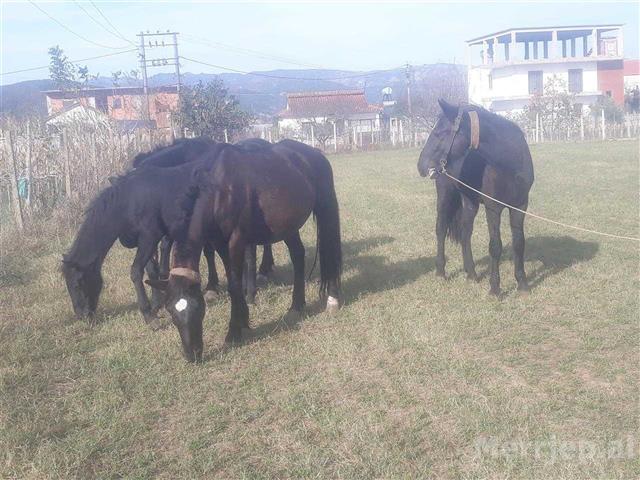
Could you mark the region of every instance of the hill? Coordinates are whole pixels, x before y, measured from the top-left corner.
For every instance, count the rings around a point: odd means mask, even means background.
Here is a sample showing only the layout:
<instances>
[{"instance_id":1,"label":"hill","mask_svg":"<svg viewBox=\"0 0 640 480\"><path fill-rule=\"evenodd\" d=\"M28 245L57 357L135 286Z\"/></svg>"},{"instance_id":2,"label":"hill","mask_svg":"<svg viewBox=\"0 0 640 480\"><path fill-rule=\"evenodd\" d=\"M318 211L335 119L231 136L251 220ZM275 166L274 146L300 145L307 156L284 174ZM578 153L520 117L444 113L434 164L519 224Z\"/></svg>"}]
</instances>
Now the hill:
<instances>
[{"instance_id":1,"label":"hill","mask_svg":"<svg viewBox=\"0 0 640 480\"><path fill-rule=\"evenodd\" d=\"M293 69L255 72L250 74L228 73L217 74L195 73L185 73L182 78L184 84L193 85L200 81L207 82L217 78L221 79L232 94L236 96L243 107L254 114L273 115L285 106L285 92L341 90L346 89L364 89L369 102L380 103L382 88L389 86L399 95L405 88L405 69L399 69L380 71L357 71L314 69ZM45 97L41 92L55 87L50 79L20 82L15 84L0 86L0 112L21 116L32 113L46 115ZM450 81L454 84L466 75L466 68L460 65L450 64L434 64L413 67L415 85L418 87L433 82ZM162 73L149 77L150 86L165 85L175 83L175 76ZM112 85L110 77L101 77L92 82L93 86L107 87Z\"/></svg>"}]
</instances>

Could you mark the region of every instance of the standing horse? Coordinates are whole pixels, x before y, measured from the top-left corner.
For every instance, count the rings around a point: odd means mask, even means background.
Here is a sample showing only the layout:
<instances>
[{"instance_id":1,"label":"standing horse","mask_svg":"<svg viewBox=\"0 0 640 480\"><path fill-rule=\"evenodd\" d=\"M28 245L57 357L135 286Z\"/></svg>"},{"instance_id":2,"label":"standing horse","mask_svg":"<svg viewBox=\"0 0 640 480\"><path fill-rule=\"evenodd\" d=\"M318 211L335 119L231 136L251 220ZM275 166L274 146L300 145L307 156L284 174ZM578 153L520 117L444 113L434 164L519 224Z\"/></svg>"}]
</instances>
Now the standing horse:
<instances>
[{"instance_id":1,"label":"standing horse","mask_svg":"<svg viewBox=\"0 0 640 480\"><path fill-rule=\"evenodd\" d=\"M208 238L213 241L223 260L228 281L228 288L231 301L231 313L226 342L235 342L241 340L241 329L249 326L249 312L242 290L242 281L246 247L252 244L268 244L284 240L289 250L294 270L294 282L291 311L300 313L305 306L304 250L299 231L312 212L316 218L320 271L320 298L326 298L328 311L335 311L339 306L339 287L342 263L339 214L331 167L327 159L318 150L290 141L285 141L268 148L249 152L232 145L225 145L216 157L209 160L209 167L196 176L198 195L188 213L190 217L182 232L176 236L169 279L165 281L148 280L150 284L167 290L167 308L179 332L185 358L189 361L201 361L203 350L202 326L205 310L205 303L200 289L199 260L202 245Z\"/></svg>"},{"instance_id":2,"label":"standing horse","mask_svg":"<svg viewBox=\"0 0 640 480\"><path fill-rule=\"evenodd\" d=\"M522 210L527 210L529 192L534 180L533 164L528 146L524 135L517 125L506 119L477 106L455 106L439 99L442 112L420 155L418 169L421 176L435 179L437 192L437 220L436 224L437 246L437 275L444 277L445 273L444 245L446 236L461 244L464 268L468 278L473 280L477 279L471 247L471 238L474 220L481 201L485 206L490 238L489 248L490 258L490 292L496 295L500 293L499 265L502 249L500 234L500 218L504 206L465 187L446 175L447 173L474 188L495 199ZM525 214L509 207L510 224L512 233L514 267L518 290L529 291L524 266L525 239L523 226Z\"/></svg>"},{"instance_id":3,"label":"standing horse","mask_svg":"<svg viewBox=\"0 0 640 480\"><path fill-rule=\"evenodd\" d=\"M194 139L178 139L170 146L157 148L151 152L138 154L132 162L132 166L137 169L145 167L169 167L176 166L199 159L206 150L217 143L204 137ZM160 266L155 258L152 258L147 266L150 278L167 278L169 270L169 259L173 240L166 235L160 242ZM215 262L215 250L210 243L205 243L203 251L208 267L208 280L205 292L218 292L219 282ZM273 270L274 261L271 244L263 246L262 261L257 275L267 278ZM249 303L254 303L256 292L256 283L255 266L251 267L247 264L246 269L254 274L245 276L245 289ZM255 138L239 141L236 145L246 151L254 151L265 148L270 148L272 144L262 139ZM248 252L247 262L256 261L255 246L247 247L253 251ZM186 145L188 147L184 154L176 154L178 149ZM152 274L159 268L159 275Z\"/></svg>"},{"instance_id":4,"label":"standing horse","mask_svg":"<svg viewBox=\"0 0 640 480\"><path fill-rule=\"evenodd\" d=\"M95 312L102 287L101 267L108 252L117 238L126 248L138 248L131 268L131 278L136 290L138 306L148 324L157 327L152 322L157 311L162 305L162 294L156 290L152 292L152 303L148 299L143 282L144 270L156 251L159 240L164 236L173 237L173 231L184 223L185 207L180 203L188 199L192 188L194 172L206 156L214 155L218 144L204 139L177 142L172 146L156 150L152 155L160 158L159 163L165 162L166 167L154 167L140 168L111 180L111 185L100 192L87 209L84 220L68 253L63 256L62 270L75 313L81 317L91 317ZM148 271L150 279L158 279L159 272L152 267ZM193 160L185 163L185 157Z\"/></svg>"}]
</instances>

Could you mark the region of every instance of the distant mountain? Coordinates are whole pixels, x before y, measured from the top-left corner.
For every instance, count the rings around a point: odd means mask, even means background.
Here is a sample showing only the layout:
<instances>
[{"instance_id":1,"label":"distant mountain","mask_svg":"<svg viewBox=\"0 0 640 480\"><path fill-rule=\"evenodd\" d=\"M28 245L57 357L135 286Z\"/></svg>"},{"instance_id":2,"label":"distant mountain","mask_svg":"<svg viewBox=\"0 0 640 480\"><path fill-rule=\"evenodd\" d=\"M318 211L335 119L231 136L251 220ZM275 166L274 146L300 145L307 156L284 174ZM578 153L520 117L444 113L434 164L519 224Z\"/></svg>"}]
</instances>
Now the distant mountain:
<instances>
[{"instance_id":1,"label":"distant mountain","mask_svg":"<svg viewBox=\"0 0 640 480\"><path fill-rule=\"evenodd\" d=\"M285 93L289 92L363 89L369 102L378 104L381 100L381 90L385 87L391 87L396 97L401 98L406 90L405 69L386 70L378 72L313 69L293 69L255 72L251 74L228 73L216 74L203 74L183 73L182 80L185 85L193 85L200 81L205 83L216 78L220 78L245 109L255 114L272 115L284 108L286 101ZM52 80L33 80L0 87L0 112L21 115L28 113L46 114L45 98L41 91L55 88ZM453 64L433 64L413 67L413 76L416 86L424 85L432 81L441 82L449 77L454 81L466 76L466 67ZM148 83L152 86L175 84L175 75L161 73L150 77ZM113 85L111 78L101 77L91 82L94 87L109 87ZM120 85L128 85L123 81Z\"/></svg>"}]
</instances>

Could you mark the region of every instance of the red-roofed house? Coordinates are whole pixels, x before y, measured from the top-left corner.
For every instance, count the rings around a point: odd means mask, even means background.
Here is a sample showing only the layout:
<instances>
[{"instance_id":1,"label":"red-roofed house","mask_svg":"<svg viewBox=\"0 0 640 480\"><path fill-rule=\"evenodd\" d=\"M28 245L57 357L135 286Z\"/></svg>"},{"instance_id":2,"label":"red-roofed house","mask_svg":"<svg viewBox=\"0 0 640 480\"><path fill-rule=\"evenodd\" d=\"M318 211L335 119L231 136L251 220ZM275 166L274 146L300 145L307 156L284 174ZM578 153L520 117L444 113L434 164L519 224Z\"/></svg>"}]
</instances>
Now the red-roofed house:
<instances>
[{"instance_id":1,"label":"red-roofed house","mask_svg":"<svg viewBox=\"0 0 640 480\"><path fill-rule=\"evenodd\" d=\"M382 106L369 104L366 99L363 90L346 90L344 91L305 92L287 94L287 107L278 114L278 125L280 132L286 136L298 136L315 146L316 142L325 143L328 136L331 141L337 143L339 137L343 143L351 143L359 145L376 142L379 137Z\"/></svg>"}]
</instances>

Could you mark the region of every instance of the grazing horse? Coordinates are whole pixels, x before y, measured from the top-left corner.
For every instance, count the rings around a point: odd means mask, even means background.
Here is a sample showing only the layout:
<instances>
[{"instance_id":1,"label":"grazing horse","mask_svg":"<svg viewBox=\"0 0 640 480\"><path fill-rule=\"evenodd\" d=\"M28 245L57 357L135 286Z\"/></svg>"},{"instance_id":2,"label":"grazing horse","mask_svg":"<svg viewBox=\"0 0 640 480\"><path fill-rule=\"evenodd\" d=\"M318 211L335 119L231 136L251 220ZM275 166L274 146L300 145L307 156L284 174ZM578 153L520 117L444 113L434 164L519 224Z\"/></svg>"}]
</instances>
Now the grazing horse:
<instances>
[{"instance_id":1,"label":"grazing horse","mask_svg":"<svg viewBox=\"0 0 640 480\"><path fill-rule=\"evenodd\" d=\"M137 169L145 167L169 167L176 166L199 159L206 149L211 147L215 142L204 137L196 139L178 139L170 147L159 147L151 152L138 154L132 162L132 166ZM160 242L160 263L159 267L156 258L152 258L146 268L150 278L158 278L152 273L159 269L159 278L168 278L170 252L174 241L166 235ZM207 242L202 249L207 262L208 270L208 280L205 292L218 292L219 282L215 262L215 250L211 244ZM256 262L255 245L247 248L252 250L248 252L246 270L255 274L245 276L245 290L249 304L255 302L256 284L255 265L249 265L250 261ZM274 262L271 244L263 246L262 263L258 271L258 275L266 278L272 273ZM253 151L264 148L270 148L272 144L262 139L254 138L237 142L237 146L247 151ZM176 155L174 149L194 143L183 155Z\"/></svg>"},{"instance_id":2,"label":"grazing horse","mask_svg":"<svg viewBox=\"0 0 640 480\"><path fill-rule=\"evenodd\" d=\"M483 108L469 105L459 106L452 105L443 100L439 100L442 112L420 155L418 169L421 176L435 179L437 192L437 220L436 224L437 246L437 275L444 277L445 273L444 245L446 236L461 244L464 268L468 278L473 280L477 279L471 247L471 238L474 220L481 202L485 205L490 238L489 248L490 258L490 292L496 295L500 293L499 265L502 249L500 234L500 218L504 206L473 191L450 178L448 174L495 199L522 210L527 210L529 192L534 180L533 164L525 136L516 124ZM525 240L523 227L525 214L509 207L513 247L513 259L518 290L525 291L529 290L524 268L524 256Z\"/></svg>"},{"instance_id":3,"label":"grazing horse","mask_svg":"<svg viewBox=\"0 0 640 480\"><path fill-rule=\"evenodd\" d=\"M342 262L339 213L331 166L319 150L291 141L283 141L270 147L249 152L233 145L226 145L213 157L207 161L208 167L198 173L194 186L198 193L189 197L188 220L181 232L176 232L169 280L147 280L151 285L166 289L167 307L179 332L185 358L191 362L201 360L203 351L202 324L205 311L205 303L200 289L199 258L203 243L211 238L222 258L228 280L228 289L231 300L231 313L226 342L238 342L241 338L241 328L249 328L249 312L242 290L242 281L246 247L252 244L268 244L284 240L289 250L294 270L294 281L291 312L300 313L305 306L304 250L299 231L312 212L316 218L318 248L320 264L320 297L326 299L328 312L339 308L339 288Z\"/></svg>"},{"instance_id":4,"label":"grazing horse","mask_svg":"<svg viewBox=\"0 0 640 480\"><path fill-rule=\"evenodd\" d=\"M192 188L194 172L207 156L215 155L218 144L207 139L179 140L171 146L156 150L151 155L166 166L138 168L111 180L111 185L100 192L87 209L84 220L68 253L63 256L62 270L75 314L80 317L92 317L95 312L102 287L101 267L110 248L117 239L127 248L138 248L131 269L131 278L136 290L138 306L148 324L155 328L154 317L163 302L161 292L153 291L151 304L148 298L143 283L144 270L156 251L158 243L163 236L173 237L174 230L184 224L185 208L181 205ZM159 273L156 268L148 268L149 278L158 279ZM192 159L185 163L186 158Z\"/></svg>"}]
</instances>

